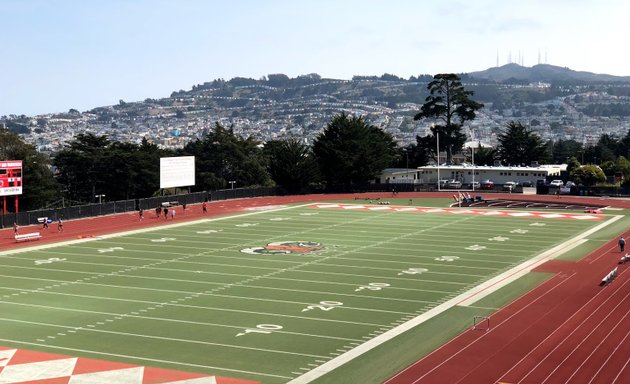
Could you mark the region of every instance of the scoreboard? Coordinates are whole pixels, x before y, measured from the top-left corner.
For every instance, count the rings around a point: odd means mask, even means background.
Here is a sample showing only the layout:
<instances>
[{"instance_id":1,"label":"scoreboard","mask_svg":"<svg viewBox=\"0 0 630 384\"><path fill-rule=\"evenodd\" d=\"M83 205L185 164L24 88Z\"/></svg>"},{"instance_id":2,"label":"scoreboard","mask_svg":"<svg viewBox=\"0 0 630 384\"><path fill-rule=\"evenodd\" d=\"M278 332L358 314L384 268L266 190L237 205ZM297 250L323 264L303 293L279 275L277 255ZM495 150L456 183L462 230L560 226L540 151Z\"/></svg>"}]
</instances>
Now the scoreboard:
<instances>
[{"instance_id":1,"label":"scoreboard","mask_svg":"<svg viewBox=\"0 0 630 384\"><path fill-rule=\"evenodd\" d=\"M0 196L22 195L22 186L23 182L22 175L22 160L9 160L7 161L0 161Z\"/></svg>"}]
</instances>

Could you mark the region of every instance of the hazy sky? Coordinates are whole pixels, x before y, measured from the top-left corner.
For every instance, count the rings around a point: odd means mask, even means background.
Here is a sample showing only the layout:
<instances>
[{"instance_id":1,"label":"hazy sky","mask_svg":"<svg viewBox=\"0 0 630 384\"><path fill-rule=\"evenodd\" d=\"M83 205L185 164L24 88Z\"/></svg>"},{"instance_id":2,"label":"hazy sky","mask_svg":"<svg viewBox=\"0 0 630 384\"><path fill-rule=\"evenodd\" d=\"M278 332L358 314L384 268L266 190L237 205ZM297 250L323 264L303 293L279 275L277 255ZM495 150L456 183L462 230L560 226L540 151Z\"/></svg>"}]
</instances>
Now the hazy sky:
<instances>
[{"instance_id":1,"label":"hazy sky","mask_svg":"<svg viewBox=\"0 0 630 384\"><path fill-rule=\"evenodd\" d=\"M273 73L283 73L291 77L316 72L323 77L348 79L355 75L380 75L390 73L406 78L412 75L452 72L460 73L487 69L510 61L530 66L540 62L567 67L575 70L630 76L629 20L630 0L227 0L0 0L0 45L3 54L0 63L0 115L17 114L31 115L66 111L73 108L83 111L99 106L168 96L172 92L218 78L229 79L235 76L257 78Z\"/></svg>"}]
</instances>

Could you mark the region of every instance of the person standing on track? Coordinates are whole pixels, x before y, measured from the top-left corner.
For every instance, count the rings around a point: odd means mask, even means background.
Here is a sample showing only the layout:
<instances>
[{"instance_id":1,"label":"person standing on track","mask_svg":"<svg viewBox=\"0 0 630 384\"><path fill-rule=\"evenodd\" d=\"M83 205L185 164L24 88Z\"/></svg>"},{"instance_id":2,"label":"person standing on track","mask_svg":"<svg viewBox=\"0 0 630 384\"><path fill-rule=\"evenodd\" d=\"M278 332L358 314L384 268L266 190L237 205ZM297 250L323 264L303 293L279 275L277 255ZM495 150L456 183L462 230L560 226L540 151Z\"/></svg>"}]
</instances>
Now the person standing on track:
<instances>
[{"instance_id":1,"label":"person standing on track","mask_svg":"<svg viewBox=\"0 0 630 384\"><path fill-rule=\"evenodd\" d=\"M625 239L622 237L621 236L618 242L619 248L620 248L620 252L624 252L625 246Z\"/></svg>"},{"instance_id":2,"label":"person standing on track","mask_svg":"<svg viewBox=\"0 0 630 384\"><path fill-rule=\"evenodd\" d=\"M14 235L18 235L19 229L18 223L14 222L13 227L14 231Z\"/></svg>"},{"instance_id":3,"label":"person standing on track","mask_svg":"<svg viewBox=\"0 0 630 384\"><path fill-rule=\"evenodd\" d=\"M57 226L58 232L63 232L63 222L61 218L59 218L58 221Z\"/></svg>"},{"instance_id":4,"label":"person standing on track","mask_svg":"<svg viewBox=\"0 0 630 384\"><path fill-rule=\"evenodd\" d=\"M203 214L207 214L207 203L204 201L202 204L202 212Z\"/></svg>"}]
</instances>

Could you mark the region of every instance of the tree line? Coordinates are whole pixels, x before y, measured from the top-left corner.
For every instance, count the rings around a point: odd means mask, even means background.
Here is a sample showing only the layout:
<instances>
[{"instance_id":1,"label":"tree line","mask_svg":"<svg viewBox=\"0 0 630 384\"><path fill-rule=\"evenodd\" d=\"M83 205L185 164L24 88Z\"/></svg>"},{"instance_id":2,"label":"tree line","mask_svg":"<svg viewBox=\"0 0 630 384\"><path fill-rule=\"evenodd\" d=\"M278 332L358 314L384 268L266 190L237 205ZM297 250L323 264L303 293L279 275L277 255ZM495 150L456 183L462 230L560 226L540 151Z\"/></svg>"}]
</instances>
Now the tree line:
<instances>
[{"instance_id":1,"label":"tree line","mask_svg":"<svg viewBox=\"0 0 630 384\"><path fill-rule=\"evenodd\" d=\"M472 162L472 151L463 148L467 136L463 133L464 125L474 119L482 104L472 99L473 93L462 86L461 80L456 74L437 74L427 86L429 95L414 119L431 121L433 125L428 136L416 136L416 143L403 147L398 145L390 134L367 122L361 117L342 113L333 117L310 146L298 139L274 140L263 143L250 137L244 138L234 134L232 127L225 127L218 123L201 137L176 150L158 148L145 137L140 144L112 141L107 137L86 133L78 134L50 158L36 151L34 146L24 143L18 135L5 128L0 129L0 160L23 160L23 194L20 199L22 210L57 206L68 203L87 203L97 201L100 194L110 201L150 197L163 192L159 188L159 158L175 156L196 156L196 185L190 187L191 192L227 188L232 180L237 187L279 186L289 193L303 193L313 184L331 186L343 184L361 185L376 181L384 169L390 167L419 167L438 160L437 152L446 153L446 162L451 162L454 154L462 154ZM570 172L578 181L590 186L606 176L623 175L627 181L630 177L630 131L623 139L603 134L596 145L585 147L574 140L543 141L538 135L518 121L511 121L499 135L497 148L475 148L474 159L475 165L529 165L533 163L568 163Z\"/></svg>"}]
</instances>

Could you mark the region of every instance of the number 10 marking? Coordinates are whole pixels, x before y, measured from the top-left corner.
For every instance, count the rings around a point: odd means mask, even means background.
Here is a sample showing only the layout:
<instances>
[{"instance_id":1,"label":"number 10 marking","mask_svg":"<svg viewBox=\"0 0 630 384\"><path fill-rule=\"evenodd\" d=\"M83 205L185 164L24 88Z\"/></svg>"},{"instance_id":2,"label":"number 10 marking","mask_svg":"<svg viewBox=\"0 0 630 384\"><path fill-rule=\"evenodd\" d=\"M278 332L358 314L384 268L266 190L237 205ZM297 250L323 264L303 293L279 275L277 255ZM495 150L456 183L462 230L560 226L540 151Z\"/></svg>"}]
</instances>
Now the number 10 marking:
<instances>
[{"instance_id":1,"label":"number 10 marking","mask_svg":"<svg viewBox=\"0 0 630 384\"><path fill-rule=\"evenodd\" d=\"M250 333L254 333L269 334L275 331L282 329L283 327L278 325L270 324L260 324L253 328L248 328L244 330L244 332L239 333L235 336L237 337L242 336Z\"/></svg>"}]
</instances>

